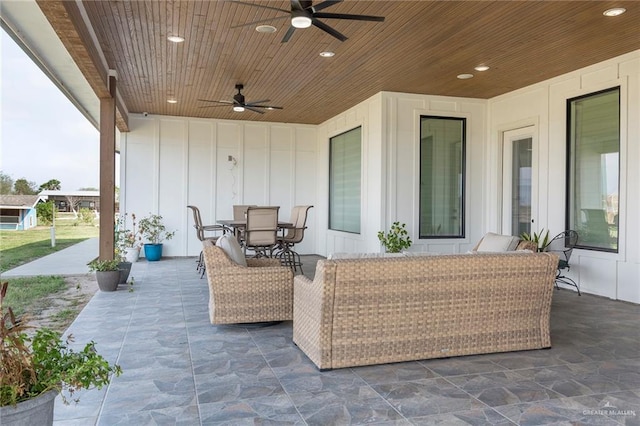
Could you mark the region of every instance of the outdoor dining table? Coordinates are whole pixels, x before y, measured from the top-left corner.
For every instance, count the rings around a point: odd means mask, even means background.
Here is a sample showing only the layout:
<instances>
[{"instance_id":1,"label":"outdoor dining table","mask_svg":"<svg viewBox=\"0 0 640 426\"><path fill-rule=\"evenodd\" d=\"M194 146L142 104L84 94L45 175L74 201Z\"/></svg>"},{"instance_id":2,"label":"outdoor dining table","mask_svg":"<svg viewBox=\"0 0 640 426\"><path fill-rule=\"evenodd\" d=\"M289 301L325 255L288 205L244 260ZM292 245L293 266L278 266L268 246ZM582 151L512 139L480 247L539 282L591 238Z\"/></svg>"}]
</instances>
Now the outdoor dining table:
<instances>
[{"instance_id":1,"label":"outdoor dining table","mask_svg":"<svg viewBox=\"0 0 640 426\"><path fill-rule=\"evenodd\" d=\"M224 227L225 227L233 230L234 234L238 239L240 243L241 230L246 227L246 219L241 220L225 219L221 219L216 222ZM290 228L293 228L293 223L288 222L278 221L278 229L283 231Z\"/></svg>"}]
</instances>

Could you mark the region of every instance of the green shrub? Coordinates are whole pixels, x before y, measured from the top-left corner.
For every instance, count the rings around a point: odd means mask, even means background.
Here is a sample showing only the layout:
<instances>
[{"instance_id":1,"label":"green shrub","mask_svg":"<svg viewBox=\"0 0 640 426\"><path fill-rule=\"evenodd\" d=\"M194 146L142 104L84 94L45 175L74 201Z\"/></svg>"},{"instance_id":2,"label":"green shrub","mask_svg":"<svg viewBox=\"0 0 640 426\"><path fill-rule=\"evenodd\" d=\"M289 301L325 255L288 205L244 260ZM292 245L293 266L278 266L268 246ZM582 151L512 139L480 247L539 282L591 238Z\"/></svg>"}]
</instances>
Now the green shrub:
<instances>
[{"instance_id":1,"label":"green shrub","mask_svg":"<svg viewBox=\"0 0 640 426\"><path fill-rule=\"evenodd\" d=\"M79 211L79 219L81 223L89 225L93 225L95 215L93 211L87 208L81 208Z\"/></svg>"},{"instance_id":2,"label":"green shrub","mask_svg":"<svg viewBox=\"0 0 640 426\"><path fill-rule=\"evenodd\" d=\"M37 217L39 225L50 225L53 223L53 219L55 211L53 200L48 202L38 203L36 206Z\"/></svg>"}]
</instances>

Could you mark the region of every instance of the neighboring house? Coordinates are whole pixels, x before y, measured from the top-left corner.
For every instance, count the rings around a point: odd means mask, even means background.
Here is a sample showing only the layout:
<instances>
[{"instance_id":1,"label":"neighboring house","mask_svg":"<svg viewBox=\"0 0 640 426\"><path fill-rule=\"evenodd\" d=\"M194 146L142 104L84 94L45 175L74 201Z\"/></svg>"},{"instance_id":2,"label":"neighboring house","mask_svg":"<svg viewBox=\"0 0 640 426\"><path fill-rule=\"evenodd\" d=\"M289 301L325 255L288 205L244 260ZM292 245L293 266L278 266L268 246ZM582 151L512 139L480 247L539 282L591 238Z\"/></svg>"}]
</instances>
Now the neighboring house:
<instances>
[{"instance_id":1,"label":"neighboring house","mask_svg":"<svg viewBox=\"0 0 640 426\"><path fill-rule=\"evenodd\" d=\"M100 195L99 191L73 191L51 190L44 190L39 194L49 200L53 200L59 212L68 212L77 211L82 208L86 208L98 212L100 211Z\"/></svg>"},{"instance_id":2,"label":"neighboring house","mask_svg":"<svg viewBox=\"0 0 640 426\"><path fill-rule=\"evenodd\" d=\"M37 226L37 217L36 206L38 202L43 201L43 197L36 195L0 195L0 229L13 230L25 230Z\"/></svg>"}]
</instances>

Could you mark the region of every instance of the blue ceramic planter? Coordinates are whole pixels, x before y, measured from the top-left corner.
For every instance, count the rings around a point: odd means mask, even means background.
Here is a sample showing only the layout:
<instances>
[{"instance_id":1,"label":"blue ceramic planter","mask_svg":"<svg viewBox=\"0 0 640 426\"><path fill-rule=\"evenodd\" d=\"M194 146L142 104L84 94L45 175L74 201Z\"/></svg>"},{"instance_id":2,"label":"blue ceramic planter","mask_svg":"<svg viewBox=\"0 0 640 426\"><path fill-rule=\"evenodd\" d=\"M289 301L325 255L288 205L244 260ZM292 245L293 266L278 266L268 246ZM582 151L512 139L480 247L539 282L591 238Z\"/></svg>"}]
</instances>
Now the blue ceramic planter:
<instances>
[{"instance_id":1,"label":"blue ceramic planter","mask_svg":"<svg viewBox=\"0 0 640 426\"><path fill-rule=\"evenodd\" d=\"M144 250L147 261L157 261L161 259L162 255L162 244L144 244Z\"/></svg>"}]
</instances>

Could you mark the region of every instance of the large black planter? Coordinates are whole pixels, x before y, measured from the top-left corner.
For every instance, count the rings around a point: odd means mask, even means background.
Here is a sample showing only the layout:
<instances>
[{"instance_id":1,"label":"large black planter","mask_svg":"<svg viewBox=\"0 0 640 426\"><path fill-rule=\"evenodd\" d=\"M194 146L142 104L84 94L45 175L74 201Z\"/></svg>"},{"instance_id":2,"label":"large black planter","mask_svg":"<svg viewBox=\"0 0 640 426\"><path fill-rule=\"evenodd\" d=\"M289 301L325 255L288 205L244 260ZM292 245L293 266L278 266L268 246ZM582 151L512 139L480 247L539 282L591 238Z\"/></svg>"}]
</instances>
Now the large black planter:
<instances>
[{"instance_id":1,"label":"large black planter","mask_svg":"<svg viewBox=\"0 0 640 426\"><path fill-rule=\"evenodd\" d=\"M119 284L126 284L132 267L132 263L130 262L120 262L119 267L120 271Z\"/></svg>"}]
</instances>

